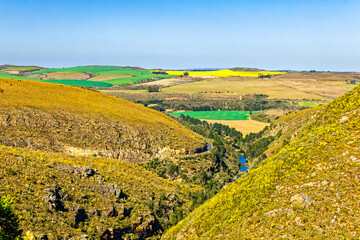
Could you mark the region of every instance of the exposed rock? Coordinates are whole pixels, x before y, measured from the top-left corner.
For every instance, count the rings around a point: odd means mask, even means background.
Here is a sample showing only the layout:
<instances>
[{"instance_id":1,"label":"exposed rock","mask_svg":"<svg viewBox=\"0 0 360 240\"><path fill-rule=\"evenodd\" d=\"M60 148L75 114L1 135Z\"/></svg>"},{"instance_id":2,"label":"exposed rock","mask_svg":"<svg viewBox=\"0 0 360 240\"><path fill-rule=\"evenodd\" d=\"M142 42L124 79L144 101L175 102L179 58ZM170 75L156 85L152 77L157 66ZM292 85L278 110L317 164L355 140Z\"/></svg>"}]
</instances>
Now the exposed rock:
<instances>
[{"instance_id":1,"label":"exposed rock","mask_svg":"<svg viewBox=\"0 0 360 240\"><path fill-rule=\"evenodd\" d=\"M301 220L300 217L296 217L295 220L296 224L299 226L303 226L304 225Z\"/></svg>"},{"instance_id":2,"label":"exposed rock","mask_svg":"<svg viewBox=\"0 0 360 240\"><path fill-rule=\"evenodd\" d=\"M315 202L311 197L303 193L302 193L300 194L299 194L292 196L290 200L292 204L303 206L307 207L308 206Z\"/></svg>"},{"instance_id":3,"label":"exposed rock","mask_svg":"<svg viewBox=\"0 0 360 240\"><path fill-rule=\"evenodd\" d=\"M103 192L105 196L107 196L109 199L111 195L115 196L116 199L126 199L127 197L128 196L124 193L123 192L118 185L110 184L106 184L108 185L95 185L94 187L99 190Z\"/></svg>"},{"instance_id":4,"label":"exposed rock","mask_svg":"<svg viewBox=\"0 0 360 240\"><path fill-rule=\"evenodd\" d=\"M123 218L130 216L131 212L131 210L134 208L130 207L132 206L126 207L122 204L121 204L118 210L118 215Z\"/></svg>"},{"instance_id":5,"label":"exposed rock","mask_svg":"<svg viewBox=\"0 0 360 240\"><path fill-rule=\"evenodd\" d=\"M79 166L61 165L56 165L55 168L61 171L68 172L66 173L71 173L81 178L88 178L94 176L95 174L99 174L97 170L95 170L88 166L82 166L84 167Z\"/></svg>"},{"instance_id":6,"label":"exposed rock","mask_svg":"<svg viewBox=\"0 0 360 240\"><path fill-rule=\"evenodd\" d=\"M348 120L349 119L348 116L343 116L340 120L341 124L342 123Z\"/></svg>"},{"instance_id":7,"label":"exposed rock","mask_svg":"<svg viewBox=\"0 0 360 240\"><path fill-rule=\"evenodd\" d=\"M55 186L56 187L48 188L47 188L43 190L48 193L44 196L43 199L47 204L50 210L61 211L65 211L64 205L61 201L61 197L59 193L60 188Z\"/></svg>"},{"instance_id":8,"label":"exposed rock","mask_svg":"<svg viewBox=\"0 0 360 240\"><path fill-rule=\"evenodd\" d=\"M137 220L132 223L133 226L138 234L139 234L141 238L145 238L149 237L153 235L157 232L163 229L157 219L151 214L144 216L140 216Z\"/></svg>"},{"instance_id":9,"label":"exposed rock","mask_svg":"<svg viewBox=\"0 0 360 240\"><path fill-rule=\"evenodd\" d=\"M273 210L272 210L268 212L265 213L265 216L276 216L277 214L282 212L282 209L275 209Z\"/></svg>"}]
</instances>

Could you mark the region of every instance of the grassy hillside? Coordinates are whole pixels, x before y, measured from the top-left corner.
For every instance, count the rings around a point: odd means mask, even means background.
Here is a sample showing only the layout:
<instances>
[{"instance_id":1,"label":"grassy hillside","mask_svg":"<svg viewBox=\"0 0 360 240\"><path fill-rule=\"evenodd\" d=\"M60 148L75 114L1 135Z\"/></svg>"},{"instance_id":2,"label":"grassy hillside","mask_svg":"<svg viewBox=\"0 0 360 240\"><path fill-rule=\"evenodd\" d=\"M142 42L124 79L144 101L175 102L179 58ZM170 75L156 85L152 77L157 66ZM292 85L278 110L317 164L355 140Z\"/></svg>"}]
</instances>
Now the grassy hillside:
<instances>
[{"instance_id":1,"label":"grassy hillside","mask_svg":"<svg viewBox=\"0 0 360 240\"><path fill-rule=\"evenodd\" d=\"M281 238L290 239L356 239L360 234L359 190L360 154L360 110L360 87L353 90L329 104L309 111L310 116L297 136L243 177L231 184L217 195L201 206L164 235L163 239L277 239Z\"/></svg>"},{"instance_id":2,"label":"grassy hillside","mask_svg":"<svg viewBox=\"0 0 360 240\"><path fill-rule=\"evenodd\" d=\"M171 118L158 112L133 103L97 92L70 86L58 85L49 83L4 79L0 79L0 144L70 153L80 155L98 155L133 161L143 161L155 156L166 147L171 149L171 155L180 155L192 153L205 146L205 142L199 137Z\"/></svg>"},{"instance_id":3,"label":"grassy hillside","mask_svg":"<svg viewBox=\"0 0 360 240\"><path fill-rule=\"evenodd\" d=\"M134 83L139 83L144 80L153 79L164 79L174 77L173 75L154 74L144 69L126 67L106 66L79 66L81 67L61 68L55 68L36 71L31 72L30 75L53 76L53 75L47 73L84 73L89 74L88 81L95 81L99 81L100 78L102 82L113 85L124 85ZM112 79L106 79L110 75ZM108 87L107 85L103 87Z\"/></svg>"},{"instance_id":4,"label":"grassy hillside","mask_svg":"<svg viewBox=\"0 0 360 240\"><path fill-rule=\"evenodd\" d=\"M24 80L28 80L42 82L47 82L60 84L67 85L85 87L109 87L113 86L112 84L103 82L99 82L80 80L61 79L51 80L43 80L36 78L26 77L18 75L14 75L7 73L0 72L0 79L7 79Z\"/></svg>"},{"instance_id":5,"label":"grassy hillside","mask_svg":"<svg viewBox=\"0 0 360 240\"><path fill-rule=\"evenodd\" d=\"M159 234L189 212L191 207L190 194L202 188L163 179L139 166L113 159L105 159L97 157L73 157L62 154L57 154L41 151L32 151L22 148L6 147L0 144L0 196L6 196L17 199L13 209L20 219L20 226L25 232L30 231L39 236L46 236L50 239L67 239L84 235L94 239L109 239L112 235L116 240L126 236L132 239L142 239Z\"/></svg>"}]
</instances>

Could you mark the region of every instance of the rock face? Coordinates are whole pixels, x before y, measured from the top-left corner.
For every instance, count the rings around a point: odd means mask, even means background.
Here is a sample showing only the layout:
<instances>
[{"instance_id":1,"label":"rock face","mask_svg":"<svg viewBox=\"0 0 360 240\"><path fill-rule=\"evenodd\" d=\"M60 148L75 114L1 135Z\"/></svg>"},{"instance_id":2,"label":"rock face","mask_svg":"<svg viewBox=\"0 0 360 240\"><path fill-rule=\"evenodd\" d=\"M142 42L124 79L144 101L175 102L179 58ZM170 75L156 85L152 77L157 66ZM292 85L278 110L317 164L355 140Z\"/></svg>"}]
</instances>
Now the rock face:
<instances>
[{"instance_id":1,"label":"rock face","mask_svg":"<svg viewBox=\"0 0 360 240\"><path fill-rule=\"evenodd\" d=\"M35 149L47 150L82 156L88 156L92 155L115 158L133 162L141 162L153 158L160 150L170 146L170 150L160 154L161 155L172 156L191 153L202 147L203 143L199 142L186 144L195 147L192 149L188 149L183 153L178 151L174 151L175 145L164 140L170 133L159 129L159 133L155 134L150 130L144 127L134 126L117 121L112 121L102 118L93 118L66 112L62 109L59 109L59 113L52 113L30 108L25 108L20 110L0 108L0 144L9 146L28 147ZM180 142L179 145L185 144Z\"/></svg>"},{"instance_id":2,"label":"rock face","mask_svg":"<svg viewBox=\"0 0 360 240\"><path fill-rule=\"evenodd\" d=\"M155 233L159 231L163 230L157 219L151 214L147 214L149 215L143 215L137 218L132 224L136 231L140 236L142 239L145 238L152 236Z\"/></svg>"},{"instance_id":3,"label":"rock face","mask_svg":"<svg viewBox=\"0 0 360 240\"><path fill-rule=\"evenodd\" d=\"M94 185L94 189L95 188L103 192L106 197L110 198L112 194L117 199L126 199L127 197L127 195L122 191L118 185L110 184L106 184L108 185Z\"/></svg>"},{"instance_id":4,"label":"rock face","mask_svg":"<svg viewBox=\"0 0 360 240\"><path fill-rule=\"evenodd\" d=\"M78 166L60 165L55 165L55 168L61 171L62 171L76 175L77 177L84 178L88 178L94 176L95 174L99 174L97 170L95 170L88 166L80 167L82 166Z\"/></svg>"},{"instance_id":5,"label":"rock face","mask_svg":"<svg viewBox=\"0 0 360 240\"><path fill-rule=\"evenodd\" d=\"M292 196L290 200L292 204L301 206L306 207L310 206L311 204L315 202L311 197L303 193L300 194Z\"/></svg>"},{"instance_id":6,"label":"rock face","mask_svg":"<svg viewBox=\"0 0 360 240\"><path fill-rule=\"evenodd\" d=\"M47 188L43 190L47 193L43 198L43 199L48 206L50 210L61 211L65 211L64 205L61 201L61 197L59 193L60 188L58 187L54 187L50 188Z\"/></svg>"}]
</instances>

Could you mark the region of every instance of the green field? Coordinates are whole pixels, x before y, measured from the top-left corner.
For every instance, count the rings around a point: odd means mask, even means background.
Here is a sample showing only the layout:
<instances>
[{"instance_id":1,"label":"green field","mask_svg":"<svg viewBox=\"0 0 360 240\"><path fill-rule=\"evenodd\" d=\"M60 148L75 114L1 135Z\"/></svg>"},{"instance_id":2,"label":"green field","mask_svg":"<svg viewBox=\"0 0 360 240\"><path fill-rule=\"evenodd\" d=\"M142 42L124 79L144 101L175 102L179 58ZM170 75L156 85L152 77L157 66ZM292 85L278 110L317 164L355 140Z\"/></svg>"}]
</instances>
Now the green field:
<instances>
[{"instance_id":1,"label":"green field","mask_svg":"<svg viewBox=\"0 0 360 240\"><path fill-rule=\"evenodd\" d=\"M139 83L144 80L151 79L165 79L175 77L173 75L154 74L147 70L141 69L135 69L123 67L107 66L79 66L81 67L63 68L55 68L43 70L34 71L29 74L42 74L56 72L66 72L87 73L97 75L119 75L119 78L101 81L99 81L107 84L116 85L123 85L135 83ZM125 75L133 77L121 77Z\"/></svg>"},{"instance_id":2,"label":"green field","mask_svg":"<svg viewBox=\"0 0 360 240\"><path fill-rule=\"evenodd\" d=\"M114 85L104 82L100 82L81 80L39 80L43 82L55 83L59 84L76 86L83 87L110 87Z\"/></svg>"},{"instance_id":3,"label":"green field","mask_svg":"<svg viewBox=\"0 0 360 240\"><path fill-rule=\"evenodd\" d=\"M305 106L309 106L314 107L322 105L322 103L314 102L298 102L299 105Z\"/></svg>"},{"instance_id":4,"label":"green field","mask_svg":"<svg viewBox=\"0 0 360 240\"><path fill-rule=\"evenodd\" d=\"M33 78L29 78L21 76L8 74L9 73L4 73L0 72L0 78L5 79L27 80L43 82L55 83L60 84L76 86L83 87L109 87L113 86L112 84L104 82L87 81L83 80L44 80Z\"/></svg>"},{"instance_id":5,"label":"green field","mask_svg":"<svg viewBox=\"0 0 360 240\"><path fill-rule=\"evenodd\" d=\"M182 114L188 116L199 119L214 120L249 120L250 112L251 111L194 111L190 112L183 112L171 113L168 115L178 117ZM258 111L253 111L253 113L254 113Z\"/></svg>"}]
</instances>

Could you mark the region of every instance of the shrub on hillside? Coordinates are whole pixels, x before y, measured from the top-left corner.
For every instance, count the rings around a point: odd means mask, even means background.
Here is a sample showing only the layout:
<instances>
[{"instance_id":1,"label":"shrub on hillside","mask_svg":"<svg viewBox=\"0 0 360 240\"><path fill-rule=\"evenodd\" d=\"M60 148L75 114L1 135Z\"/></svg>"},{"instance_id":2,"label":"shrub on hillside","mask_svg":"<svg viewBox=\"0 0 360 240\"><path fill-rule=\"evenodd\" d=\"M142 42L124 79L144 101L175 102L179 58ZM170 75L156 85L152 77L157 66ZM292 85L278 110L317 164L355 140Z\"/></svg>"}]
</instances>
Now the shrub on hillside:
<instances>
[{"instance_id":1,"label":"shrub on hillside","mask_svg":"<svg viewBox=\"0 0 360 240\"><path fill-rule=\"evenodd\" d=\"M160 88L158 85L149 85L151 86L147 86L147 91L150 92L159 92Z\"/></svg>"},{"instance_id":2,"label":"shrub on hillside","mask_svg":"<svg viewBox=\"0 0 360 240\"><path fill-rule=\"evenodd\" d=\"M14 200L10 198L5 197L1 197L0 202L0 240L11 240L15 239L20 236L22 232L23 231L19 229L19 220L17 216L13 213L12 208L12 207Z\"/></svg>"}]
</instances>

